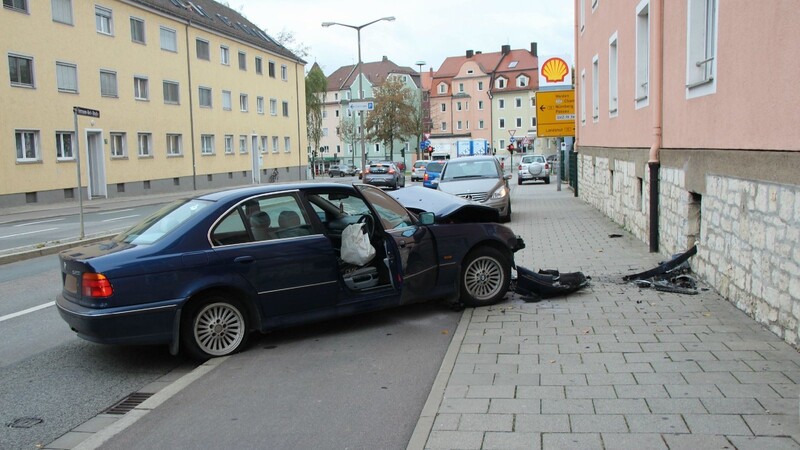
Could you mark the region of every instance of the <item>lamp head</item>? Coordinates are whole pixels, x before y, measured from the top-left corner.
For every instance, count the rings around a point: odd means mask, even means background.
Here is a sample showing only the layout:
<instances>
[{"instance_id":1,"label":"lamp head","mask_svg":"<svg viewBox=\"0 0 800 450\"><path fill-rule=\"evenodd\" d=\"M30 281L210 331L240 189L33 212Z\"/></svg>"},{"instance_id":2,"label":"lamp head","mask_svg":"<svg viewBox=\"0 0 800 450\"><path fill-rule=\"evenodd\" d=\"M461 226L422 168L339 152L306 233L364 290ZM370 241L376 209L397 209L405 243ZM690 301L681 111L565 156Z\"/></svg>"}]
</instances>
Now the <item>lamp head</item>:
<instances>
[{"instance_id":1,"label":"lamp head","mask_svg":"<svg viewBox=\"0 0 800 450\"><path fill-rule=\"evenodd\" d=\"M320 25L322 25L322 27L329 27L335 24L334 22L324 22Z\"/></svg>"}]
</instances>

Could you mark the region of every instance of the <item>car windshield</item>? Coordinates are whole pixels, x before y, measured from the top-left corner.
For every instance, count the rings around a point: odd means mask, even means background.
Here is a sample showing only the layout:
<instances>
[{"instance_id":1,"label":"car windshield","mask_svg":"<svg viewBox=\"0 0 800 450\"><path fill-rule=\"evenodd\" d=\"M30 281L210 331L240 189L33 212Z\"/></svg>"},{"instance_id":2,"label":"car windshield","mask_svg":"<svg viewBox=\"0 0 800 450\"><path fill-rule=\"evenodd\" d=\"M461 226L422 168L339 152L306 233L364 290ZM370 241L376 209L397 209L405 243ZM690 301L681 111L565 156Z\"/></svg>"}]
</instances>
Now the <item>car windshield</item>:
<instances>
[{"instance_id":1,"label":"car windshield","mask_svg":"<svg viewBox=\"0 0 800 450\"><path fill-rule=\"evenodd\" d=\"M442 169L444 165L444 163L434 162L430 163L426 166L426 171L429 172L441 172Z\"/></svg>"},{"instance_id":2,"label":"car windshield","mask_svg":"<svg viewBox=\"0 0 800 450\"><path fill-rule=\"evenodd\" d=\"M183 223L196 214L213 203L209 201L196 199L190 200L182 199L169 204L136 225L126 231L121 233L114 238L114 241L135 244L152 244L166 235L178 227Z\"/></svg>"},{"instance_id":3,"label":"car windshield","mask_svg":"<svg viewBox=\"0 0 800 450\"><path fill-rule=\"evenodd\" d=\"M442 175L442 181L476 178L498 178L499 176L497 168L493 161L488 160L476 161L451 161L447 163L446 169Z\"/></svg>"}]
</instances>

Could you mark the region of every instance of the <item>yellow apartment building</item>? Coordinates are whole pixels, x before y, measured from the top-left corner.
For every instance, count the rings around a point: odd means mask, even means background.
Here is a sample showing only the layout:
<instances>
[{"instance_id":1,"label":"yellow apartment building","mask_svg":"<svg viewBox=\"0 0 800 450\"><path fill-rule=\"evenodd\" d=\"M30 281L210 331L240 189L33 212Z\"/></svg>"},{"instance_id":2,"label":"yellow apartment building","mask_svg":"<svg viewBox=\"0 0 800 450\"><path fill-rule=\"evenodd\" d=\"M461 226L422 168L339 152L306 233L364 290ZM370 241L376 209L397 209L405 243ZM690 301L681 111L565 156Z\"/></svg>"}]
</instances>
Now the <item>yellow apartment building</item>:
<instances>
[{"instance_id":1,"label":"yellow apartment building","mask_svg":"<svg viewBox=\"0 0 800 450\"><path fill-rule=\"evenodd\" d=\"M4 36L0 43L7 60L7 82L0 84L0 207L78 200L78 169L84 198L113 197L305 179L308 165L303 61L234 10L210 0L3 0L0 21ZM75 107L89 110L76 115Z\"/></svg>"}]
</instances>

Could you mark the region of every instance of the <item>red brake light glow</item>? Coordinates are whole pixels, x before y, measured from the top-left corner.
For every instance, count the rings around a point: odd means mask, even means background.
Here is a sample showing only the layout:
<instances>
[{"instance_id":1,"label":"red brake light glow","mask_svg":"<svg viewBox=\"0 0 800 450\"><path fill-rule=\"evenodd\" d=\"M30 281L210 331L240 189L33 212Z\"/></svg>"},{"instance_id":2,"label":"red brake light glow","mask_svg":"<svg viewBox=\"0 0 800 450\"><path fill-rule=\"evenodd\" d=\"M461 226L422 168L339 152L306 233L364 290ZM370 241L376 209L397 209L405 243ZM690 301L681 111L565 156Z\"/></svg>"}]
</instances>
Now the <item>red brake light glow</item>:
<instances>
[{"instance_id":1,"label":"red brake light glow","mask_svg":"<svg viewBox=\"0 0 800 450\"><path fill-rule=\"evenodd\" d=\"M395 172L395 170L390 168L388 172L390 174L394 174Z\"/></svg>"},{"instance_id":2,"label":"red brake light glow","mask_svg":"<svg viewBox=\"0 0 800 450\"><path fill-rule=\"evenodd\" d=\"M84 273L82 276L82 294L84 297L103 298L113 296L113 288L110 282L103 274L95 273Z\"/></svg>"}]
</instances>

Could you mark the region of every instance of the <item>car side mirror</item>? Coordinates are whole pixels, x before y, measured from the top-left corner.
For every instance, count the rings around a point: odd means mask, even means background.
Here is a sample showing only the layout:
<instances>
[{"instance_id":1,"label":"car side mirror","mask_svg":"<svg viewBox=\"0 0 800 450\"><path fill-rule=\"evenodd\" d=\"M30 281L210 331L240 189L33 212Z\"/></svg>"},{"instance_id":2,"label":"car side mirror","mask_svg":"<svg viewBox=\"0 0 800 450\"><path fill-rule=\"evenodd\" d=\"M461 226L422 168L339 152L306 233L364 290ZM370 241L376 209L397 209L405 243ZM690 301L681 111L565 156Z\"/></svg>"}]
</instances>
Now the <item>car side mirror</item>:
<instances>
[{"instance_id":1,"label":"car side mirror","mask_svg":"<svg viewBox=\"0 0 800 450\"><path fill-rule=\"evenodd\" d=\"M419 218L422 225L431 225L435 223L435 214L431 212L423 212L419 214Z\"/></svg>"},{"instance_id":2,"label":"car side mirror","mask_svg":"<svg viewBox=\"0 0 800 450\"><path fill-rule=\"evenodd\" d=\"M512 175L510 174L506 174L505 176L504 174L504 179L506 180L510 180L512 177Z\"/></svg>"}]
</instances>

